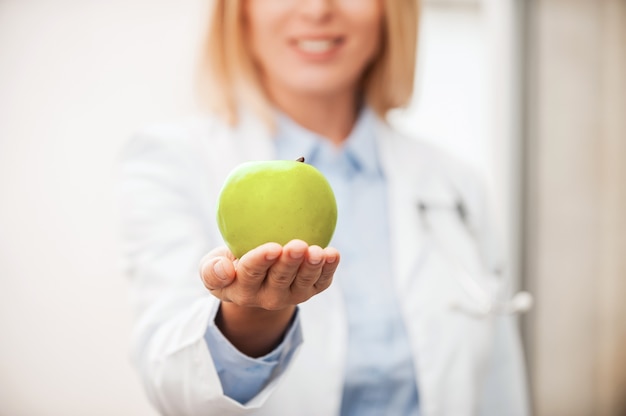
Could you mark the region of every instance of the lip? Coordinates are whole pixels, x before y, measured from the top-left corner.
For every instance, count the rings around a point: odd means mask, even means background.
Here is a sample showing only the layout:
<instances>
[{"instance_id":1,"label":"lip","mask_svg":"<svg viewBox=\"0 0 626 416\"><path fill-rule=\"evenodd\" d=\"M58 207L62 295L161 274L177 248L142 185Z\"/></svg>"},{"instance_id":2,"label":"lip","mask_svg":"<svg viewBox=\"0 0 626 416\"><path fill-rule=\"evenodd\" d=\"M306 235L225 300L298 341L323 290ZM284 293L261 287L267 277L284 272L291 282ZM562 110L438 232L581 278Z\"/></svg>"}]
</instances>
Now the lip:
<instances>
[{"instance_id":1,"label":"lip","mask_svg":"<svg viewBox=\"0 0 626 416\"><path fill-rule=\"evenodd\" d=\"M345 37L341 36L302 36L291 38L289 41L289 45L293 51L297 53L301 58L312 61L327 61L337 56L345 43Z\"/></svg>"}]
</instances>

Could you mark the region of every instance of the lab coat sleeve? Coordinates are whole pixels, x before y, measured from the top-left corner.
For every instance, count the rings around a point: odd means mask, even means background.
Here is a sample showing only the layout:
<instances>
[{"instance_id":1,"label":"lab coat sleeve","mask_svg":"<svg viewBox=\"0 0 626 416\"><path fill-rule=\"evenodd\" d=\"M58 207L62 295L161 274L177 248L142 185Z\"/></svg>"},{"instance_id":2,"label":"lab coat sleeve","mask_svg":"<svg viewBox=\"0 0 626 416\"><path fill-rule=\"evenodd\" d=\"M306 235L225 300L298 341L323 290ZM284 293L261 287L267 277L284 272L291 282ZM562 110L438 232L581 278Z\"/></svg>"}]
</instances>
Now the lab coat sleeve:
<instances>
[{"instance_id":1,"label":"lab coat sleeve","mask_svg":"<svg viewBox=\"0 0 626 416\"><path fill-rule=\"evenodd\" d=\"M127 145L121 157L119 191L122 228L121 242L125 263L125 270L130 282L131 302L135 309L136 321L133 328L131 345L132 361L137 369L150 401L163 415L247 415L261 407L273 390L288 362L283 362L274 378L245 406L224 395L211 354L204 337L208 327L214 324L212 319L220 303L203 286L197 269L203 255L221 242L211 227L210 196L203 178L208 172L201 161L183 141L141 134Z\"/></svg>"}]
</instances>

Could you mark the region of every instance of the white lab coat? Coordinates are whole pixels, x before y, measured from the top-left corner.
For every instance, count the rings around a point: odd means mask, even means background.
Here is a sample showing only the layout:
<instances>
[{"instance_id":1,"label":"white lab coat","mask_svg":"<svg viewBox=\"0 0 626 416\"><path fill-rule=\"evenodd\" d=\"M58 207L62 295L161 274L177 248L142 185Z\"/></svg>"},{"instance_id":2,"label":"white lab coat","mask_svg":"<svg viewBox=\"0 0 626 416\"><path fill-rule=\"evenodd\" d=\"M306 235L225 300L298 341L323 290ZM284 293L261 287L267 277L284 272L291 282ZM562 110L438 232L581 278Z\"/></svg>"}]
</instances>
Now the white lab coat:
<instances>
[{"instance_id":1,"label":"white lab coat","mask_svg":"<svg viewBox=\"0 0 626 416\"><path fill-rule=\"evenodd\" d=\"M341 398L347 340L347 324L339 285L333 285L326 291L299 306L304 342L285 372L244 406L224 396L211 356L203 337L219 302L203 288L198 271L199 259L212 248L223 243L215 224L214 210L216 198L224 178L233 167L246 160L272 159L274 150L266 127L253 117L247 117L234 129L212 118L156 127L139 134L125 149L121 166L121 212L123 220L123 245L137 319L133 332L132 357L151 401L164 415L214 415L337 416ZM399 134L380 121L377 133L384 168L388 181L394 282L415 359L421 416L506 415L525 415L529 413L522 355L514 317L474 317L449 307L455 301L470 307L473 302L457 279L461 269L452 264L460 261L482 287L490 291L502 284L490 271L502 265L490 227L492 220L486 213L482 188L473 175L459 163L430 146ZM471 235L451 209L436 209L428 214L428 224L423 223L417 203L451 207L461 197L468 212ZM433 233L446 248L432 242Z\"/></svg>"}]
</instances>

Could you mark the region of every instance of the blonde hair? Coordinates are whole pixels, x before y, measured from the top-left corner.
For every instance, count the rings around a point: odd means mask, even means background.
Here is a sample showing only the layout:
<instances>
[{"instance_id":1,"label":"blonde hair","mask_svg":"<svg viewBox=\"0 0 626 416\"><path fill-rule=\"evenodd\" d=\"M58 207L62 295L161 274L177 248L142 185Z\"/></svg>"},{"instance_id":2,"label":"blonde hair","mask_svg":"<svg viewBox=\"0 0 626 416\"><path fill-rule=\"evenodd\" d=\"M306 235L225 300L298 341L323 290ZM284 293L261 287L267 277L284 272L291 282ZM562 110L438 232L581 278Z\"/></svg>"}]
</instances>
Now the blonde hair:
<instances>
[{"instance_id":1,"label":"blonde hair","mask_svg":"<svg viewBox=\"0 0 626 416\"><path fill-rule=\"evenodd\" d=\"M211 109L231 124L236 124L239 104L243 103L263 119L272 123L272 106L262 87L257 70L247 46L242 23L244 0L213 0L209 28L203 50L199 75L201 100ZM364 100L380 117L385 118L389 110L407 105L413 93L418 28L419 0L384 0L384 14L383 31L381 47L371 66L365 70L362 87Z\"/></svg>"}]
</instances>

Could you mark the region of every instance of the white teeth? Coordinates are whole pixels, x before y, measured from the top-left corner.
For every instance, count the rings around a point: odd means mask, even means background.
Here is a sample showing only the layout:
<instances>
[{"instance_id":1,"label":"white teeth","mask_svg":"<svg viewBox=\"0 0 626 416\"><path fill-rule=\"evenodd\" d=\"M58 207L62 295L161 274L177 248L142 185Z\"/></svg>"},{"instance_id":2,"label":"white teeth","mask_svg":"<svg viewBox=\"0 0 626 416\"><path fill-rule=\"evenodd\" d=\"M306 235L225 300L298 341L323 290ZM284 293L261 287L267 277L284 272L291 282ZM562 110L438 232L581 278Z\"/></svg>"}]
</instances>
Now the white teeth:
<instances>
[{"instance_id":1,"label":"white teeth","mask_svg":"<svg viewBox=\"0 0 626 416\"><path fill-rule=\"evenodd\" d=\"M298 48L305 52L314 53L322 53L330 50L335 44L335 40L299 40L297 43Z\"/></svg>"}]
</instances>

